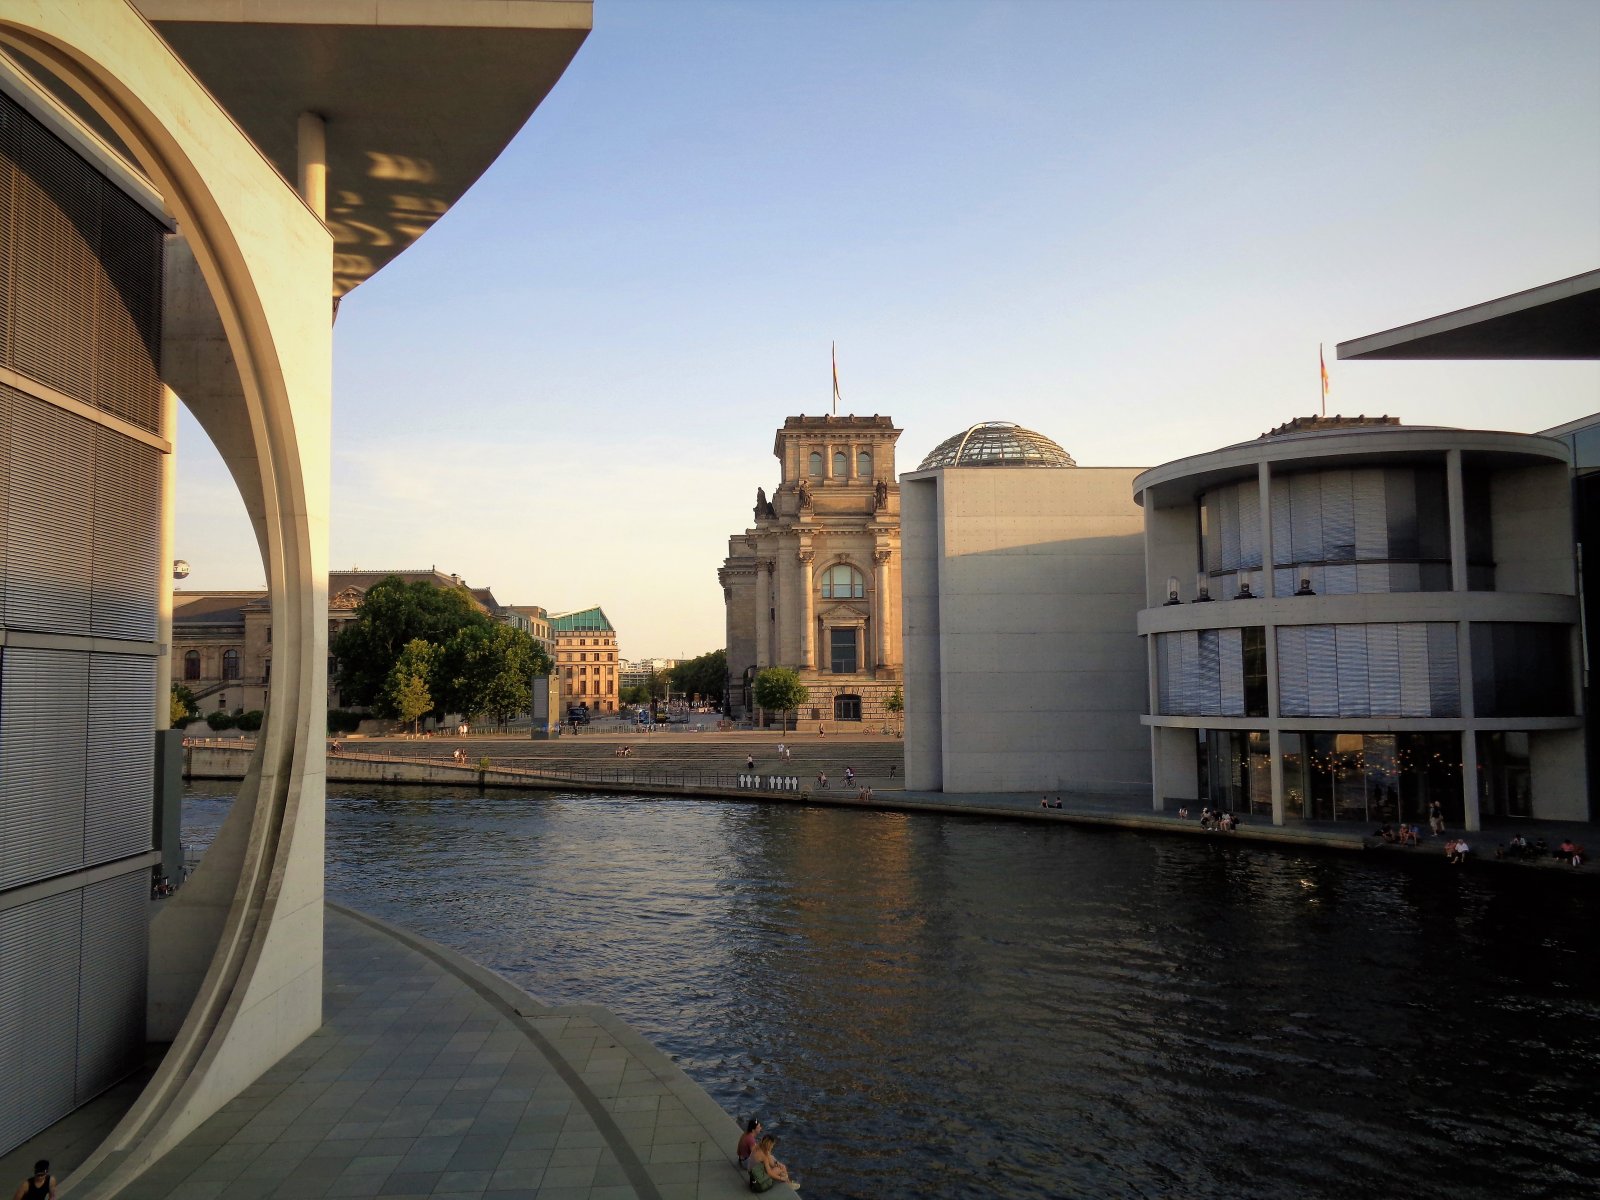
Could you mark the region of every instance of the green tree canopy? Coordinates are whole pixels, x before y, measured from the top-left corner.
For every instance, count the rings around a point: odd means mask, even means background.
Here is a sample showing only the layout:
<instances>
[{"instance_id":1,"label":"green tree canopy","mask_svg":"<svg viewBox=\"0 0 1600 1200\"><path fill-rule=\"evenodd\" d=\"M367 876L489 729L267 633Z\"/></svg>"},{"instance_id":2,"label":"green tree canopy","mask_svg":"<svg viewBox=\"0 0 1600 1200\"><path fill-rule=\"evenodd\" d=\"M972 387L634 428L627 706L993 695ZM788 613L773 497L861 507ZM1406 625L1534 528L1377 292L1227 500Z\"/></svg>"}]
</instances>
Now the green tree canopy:
<instances>
[{"instance_id":1,"label":"green tree canopy","mask_svg":"<svg viewBox=\"0 0 1600 1200\"><path fill-rule=\"evenodd\" d=\"M720 704L723 698L727 671L725 650L718 649L679 663L670 672L673 690L690 697L698 695L703 699L712 700Z\"/></svg>"},{"instance_id":2,"label":"green tree canopy","mask_svg":"<svg viewBox=\"0 0 1600 1200\"><path fill-rule=\"evenodd\" d=\"M427 683L441 655L439 647L421 638L416 638L405 644L387 676L379 700L379 708L384 714L412 724L414 728L421 717L433 709L434 702Z\"/></svg>"},{"instance_id":3,"label":"green tree canopy","mask_svg":"<svg viewBox=\"0 0 1600 1200\"><path fill-rule=\"evenodd\" d=\"M183 684L175 683L171 685L170 704L170 725L180 728L190 720L199 716L198 704L192 691Z\"/></svg>"},{"instance_id":4,"label":"green tree canopy","mask_svg":"<svg viewBox=\"0 0 1600 1200\"><path fill-rule=\"evenodd\" d=\"M358 616L332 642L341 699L347 704L377 705L404 647L418 638L439 648L448 645L463 629L478 628L487 635L494 622L476 606L465 587L443 588L421 581L408 583L393 575L378 582L364 595Z\"/></svg>"},{"instance_id":5,"label":"green tree canopy","mask_svg":"<svg viewBox=\"0 0 1600 1200\"><path fill-rule=\"evenodd\" d=\"M801 681L798 672L791 668L773 667L759 671L754 682L754 697L757 704L763 708L790 714L809 700L809 691Z\"/></svg>"},{"instance_id":6,"label":"green tree canopy","mask_svg":"<svg viewBox=\"0 0 1600 1200\"><path fill-rule=\"evenodd\" d=\"M893 693L885 700L884 705L886 711L893 714L899 714L904 712L905 705L902 691L898 686Z\"/></svg>"}]
</instances>

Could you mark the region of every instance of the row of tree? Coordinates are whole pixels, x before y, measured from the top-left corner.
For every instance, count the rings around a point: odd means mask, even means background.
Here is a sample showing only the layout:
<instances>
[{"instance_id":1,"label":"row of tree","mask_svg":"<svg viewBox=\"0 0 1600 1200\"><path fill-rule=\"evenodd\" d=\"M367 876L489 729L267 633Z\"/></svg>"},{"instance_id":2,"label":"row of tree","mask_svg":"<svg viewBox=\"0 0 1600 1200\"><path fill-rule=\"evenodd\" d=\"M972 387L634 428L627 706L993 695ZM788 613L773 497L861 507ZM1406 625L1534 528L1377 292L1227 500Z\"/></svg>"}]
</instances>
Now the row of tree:
<instances>
[{"instance_id":1,"label":"row of tree","mask_svg":"<svg viewBox=\"0 0 1600 1200\"><path fill-rule=\"evenodd\" d=\"M358 616L333 640L332 649L342 703L369 706L380 715L414 723L424 716L458 713L476 720L491 719L502 722L531 708L533 679L551 674L555 667L545 649L527 632L494 621L476 605L466 588L441 588L425 582L408 583L392 575L373 586L364 596Z\"/></svg>"},{"instance_id":2,"label":"row of tree","mask_svg":"<svg viewBox=\"0 0 1600 1200\"><path fill-rule=\"evenodd\" d=\"M753 691L754 702L762 708L785 714L785 730L793 713L810 700L810 693L797 671L791 668L774 667L762 670L755 677ZM904 702L902 690L898 687L884 702L885 710L897 718L904 712Z\"/></svg>"},{"instance_id":3,"label":"row of tree","mask_svg":"<svg viewBox=\"0 0 1600 1200\"><path fill-rule=\"evenodd\" d=\"M726 687L726 653L719 649L679 663L674 667L653 673L645 683L627 686L619 689L619 698L623 703L646 704L666 699L673 694L721 705Z\"/></svg>"}]
</instances>

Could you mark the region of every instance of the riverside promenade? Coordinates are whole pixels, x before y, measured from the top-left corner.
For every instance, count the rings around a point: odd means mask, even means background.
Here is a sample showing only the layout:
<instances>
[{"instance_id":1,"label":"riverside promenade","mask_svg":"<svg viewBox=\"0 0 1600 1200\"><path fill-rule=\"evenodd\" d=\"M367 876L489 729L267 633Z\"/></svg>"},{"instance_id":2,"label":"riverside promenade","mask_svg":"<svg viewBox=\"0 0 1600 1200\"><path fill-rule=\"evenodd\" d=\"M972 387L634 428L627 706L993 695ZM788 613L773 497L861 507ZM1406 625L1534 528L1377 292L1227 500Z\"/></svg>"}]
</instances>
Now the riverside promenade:
<instances>
[{"instance_id":1,"label":"riverside promenade","mask_svg":"<svg viewBox=\"0 0 1600 1200\"><path fill-rule=\"evenodd\" d=\"M732 1156L739 1133L734 1121L677 1066L607 1010L589 1005L543 1005L499 976L417 935L331 904L327 907L323 1026L119 1195L121 1200L254 1200L317 1197L380 1197L393 1200L725 1200L750 1194ZM781 1184L768 1195L793 1196L795 1191ZM32 1143L46 1156L47 1136Z\"/></svg>"}]
</instances>

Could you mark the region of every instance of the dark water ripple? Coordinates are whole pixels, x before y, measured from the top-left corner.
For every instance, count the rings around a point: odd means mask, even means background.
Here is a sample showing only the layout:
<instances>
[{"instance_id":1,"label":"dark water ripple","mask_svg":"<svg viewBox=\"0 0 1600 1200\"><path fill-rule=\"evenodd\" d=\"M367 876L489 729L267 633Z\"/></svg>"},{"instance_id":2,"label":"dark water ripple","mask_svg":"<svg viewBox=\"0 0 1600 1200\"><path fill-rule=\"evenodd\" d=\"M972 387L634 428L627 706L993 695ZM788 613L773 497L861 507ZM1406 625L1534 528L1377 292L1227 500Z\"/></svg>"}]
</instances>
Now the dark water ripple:
<instances>
[{"instance_id":1,"label":"dark water ripple","mask_svg":"<svg viewBox=\"0 0 1600 1200\"><path fill-rule=\"evenodd\" d=\"M614 1010L682 1064L730 1113L758 1113L780 1133L810 1197L1216 1198L1393 1196L1416 1200L1600 1195L1600 970L1595 969L1597 898L1557 872L1498 877L1239 848L1234 845L949 818L581 795L481 796L473 792L378 789L329 799L328 893L453 946L547 1000L597 1002ZM213 791L189 793L186 837L205 845L230 799Z\"/></svg>"}]
</instances>

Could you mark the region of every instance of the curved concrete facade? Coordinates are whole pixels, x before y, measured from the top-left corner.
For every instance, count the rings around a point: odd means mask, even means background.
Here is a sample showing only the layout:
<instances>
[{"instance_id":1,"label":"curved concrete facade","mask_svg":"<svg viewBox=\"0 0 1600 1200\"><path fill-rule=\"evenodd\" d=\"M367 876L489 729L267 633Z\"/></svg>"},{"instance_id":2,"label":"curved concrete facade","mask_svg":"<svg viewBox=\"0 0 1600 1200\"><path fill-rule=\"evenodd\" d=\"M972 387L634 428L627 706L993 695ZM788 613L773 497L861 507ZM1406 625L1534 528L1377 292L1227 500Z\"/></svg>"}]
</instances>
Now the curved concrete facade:
<instances>
[{"instance_id":1,"label":"curved concrete facade","mask_svg":"<svg viewBox=\"0 0 1600 1200\"><path fill-rule=\"evenodd\" d=\"M323 720L326 656L325 611L331 328L329 305L332 242L326 227L270 166L143 19L126 4L68 5L17 0L0 13L0 41L42 64L86 101L131 152L174 217L221 324L237 378L237 403L200 413L234 472L257 530L273 600L276 659L268 724L228 825L190 886L163 911L152 932L152 979L164 989L151 995L152 1035L172 1037L172 1047L142 1098L76 1178L96 1195L111 1195L321 1023Z\"/></svg>"},{"instance_id":2,"label":"curved concrete facade","mask_svg":"<svg viewBox=\"0 0 1600 1200\"><path fill-rule=\"evenodd\" d=\"M1137 628L1147 643L1154 806L1206 803L1272 820L1421 821L1436 800L1452 826L1476 829L1483 814L1582 820L1587 807L1580 714L1581 653L1571 533L1569 454L1562 443L1536 436L1337 420L1316 422L1154 468L1133 481L1145 514L1147 591Z\"/></svg>"}]
</instances>

